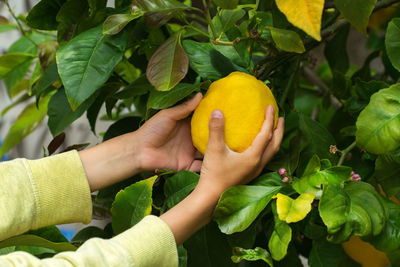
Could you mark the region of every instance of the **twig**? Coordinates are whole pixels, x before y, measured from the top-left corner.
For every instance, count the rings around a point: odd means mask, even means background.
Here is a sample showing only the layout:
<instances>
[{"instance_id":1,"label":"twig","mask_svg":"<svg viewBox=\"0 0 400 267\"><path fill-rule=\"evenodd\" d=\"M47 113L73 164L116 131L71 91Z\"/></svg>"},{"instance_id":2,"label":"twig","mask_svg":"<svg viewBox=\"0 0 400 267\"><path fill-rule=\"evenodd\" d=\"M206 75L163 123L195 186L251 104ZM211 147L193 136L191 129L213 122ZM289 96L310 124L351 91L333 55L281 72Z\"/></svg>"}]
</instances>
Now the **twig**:
<instances>
[{"instance_id":1,"label":"twig","mask_svg":"<svg viewBox=\"0 0 400 267\"><path fill-rule=\"evenodd\" d=\"M344 161L344 160L349 152L356 146L356 141L353 142L353 143L348 146L348 147L343 150L342 149L342 153L337 165L337 166L341 166Z\"/></svg>"},{"instance_id":2,"label":"twig","mask_svg":"<svg viewBox=\"0 0 400 267\"><path fill-rule=\"evenodd\" d=\"M17 18L10 5L9 4L8 0L4 0L5 3L9 11L12 16L16 21L18 27L22 35L30 41L36 46L38 46L38 44L31 39L27 34L20 23L19 19Z\"/></svg>"}]
</instances>

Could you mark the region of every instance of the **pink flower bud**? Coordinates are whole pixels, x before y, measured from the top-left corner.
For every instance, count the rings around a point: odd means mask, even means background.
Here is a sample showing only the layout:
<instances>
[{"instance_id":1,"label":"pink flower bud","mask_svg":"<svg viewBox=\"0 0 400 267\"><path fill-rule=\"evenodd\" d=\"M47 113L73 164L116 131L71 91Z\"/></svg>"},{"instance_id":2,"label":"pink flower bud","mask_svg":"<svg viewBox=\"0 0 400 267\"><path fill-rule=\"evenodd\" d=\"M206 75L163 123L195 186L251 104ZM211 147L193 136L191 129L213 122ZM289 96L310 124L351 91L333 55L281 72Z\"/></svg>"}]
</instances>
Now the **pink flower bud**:
<instances>
[{"instance_id":1,"label":"pink flower bud","mask_svg":"<svg viewBox=\"0 0 400 267\"><path fill-rule=\"evenodd\" d=\"M285 176L286 177L283 177L282 181L285 183L289 182L289 178Z\"/></svg>"},{"instance_id":2,"label":"pink flower bud","mask_svg":"<svg viewBox=\"0 0 400 267\"><path fill-rule=\"evenodd\" d=\"M287 170L284 168L280 168L278 172L281 176L286 176L287 174Z\"/></svg>"},{"instance_id":3,"label":"pink flower bud","mask_svg":"<svg viewBox=\"0 0 400 267\"><path fill-rule=\"evenodd\" d=\"M360 175L356 173L355 172L352 176L352 179L355 179L360 178Z\"/></svg>"},{"instance_id":4,"label":"pink flower bud","mask_svg":"<svg viewBox=\"0 0 400 267\"><path fill-rule=\"evenodd\" d=\"M352 180L356 182L361 181L361 178L356 178L352 179Z\"/></svg>"}]
</instances>

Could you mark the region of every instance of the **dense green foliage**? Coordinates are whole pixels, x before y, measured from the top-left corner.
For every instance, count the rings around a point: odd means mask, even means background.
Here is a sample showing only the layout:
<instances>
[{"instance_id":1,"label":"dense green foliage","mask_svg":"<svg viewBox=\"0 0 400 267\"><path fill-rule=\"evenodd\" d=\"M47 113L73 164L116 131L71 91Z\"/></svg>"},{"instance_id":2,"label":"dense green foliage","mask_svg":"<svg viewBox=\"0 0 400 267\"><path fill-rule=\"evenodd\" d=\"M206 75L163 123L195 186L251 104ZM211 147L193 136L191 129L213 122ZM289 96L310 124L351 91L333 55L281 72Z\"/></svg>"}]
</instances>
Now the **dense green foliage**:
<instances>
[{"instance_id":1,"label":"dense green foliage","mask_svg":"<svg viewBox=\"0 0 400 267\"><path fill-rule=\"evenodd\" d=\"M356 234L386 253L393 266L400 266L400 207L392 202L400 193L400 86L400 9L395 0L337 0L333 1L245 0L182 1L172 0L115 0L115 7L106 7L106 0L41 0L28 14L16 17L18 25L0 19L0 32L19 30L24 35L8 48L8 52L0 57L0 78L4 81L13 104L4 110L3 114L22 102L26 107L10 130L0 151L1 156L23 140L47 115L49 129L55 138L48 148L47 154L52 154L64 140L63 130L80 117L86 116L94 134L102 135L105 140L136 129L159 110L173 106L200 91L204 93L211 82L235 71L247 72L266 82L273 91L285 120L285 136L279 153L251 184L232 187L222 195L214 214L214 221L202 229L179 248L180 266L233 266L239 262L240 266L301 266L299 255L309 259L310 266L358 266L346 254L340 244ZM89 227L77 234L71 242L77 247L93 236L108 238L129 228L150 213L158 215L175 205L191 192L199 180L199 174L186 171L159 170L155 173L144 173L100 191L93 203L96 214L107 217L112 216L112 222L104 229ZM59 252L76 248L66 241L55 227L49 227L0 242L0 254L22 249L43 258ZM350 65L346 46L351 26L368 36L367 47L370 53L361 67ZM317 66L311 52L321 43L325 44L325 60ZM106 133L95 133L96 120L115 120ZM382 70L372 69L371 62L376 59L383 63ZM371 21L370 16L384 8L386 12ZM104 104L107 114L98 114ZM277 173L283 167L287 172ZM78 149L81 145L69 144Z\"/></svg>"}]
</instances>

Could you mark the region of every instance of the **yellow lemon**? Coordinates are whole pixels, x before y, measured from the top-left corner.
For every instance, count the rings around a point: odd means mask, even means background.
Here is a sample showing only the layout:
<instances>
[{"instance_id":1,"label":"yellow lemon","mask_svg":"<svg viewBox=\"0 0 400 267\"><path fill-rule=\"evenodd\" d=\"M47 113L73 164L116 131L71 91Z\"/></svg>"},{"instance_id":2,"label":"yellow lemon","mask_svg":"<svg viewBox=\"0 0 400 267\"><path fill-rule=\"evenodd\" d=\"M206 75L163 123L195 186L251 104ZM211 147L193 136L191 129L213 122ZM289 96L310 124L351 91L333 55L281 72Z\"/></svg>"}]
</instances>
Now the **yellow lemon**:
<instances>
[{"instance_id":1,"label":"yellow lemon","mask_svg":"<svg viewBox=\"0 0 400 267\"><path fill-rule=\"evenodd\" d=\"M385 253L380 251L376 249L370 244L361 240L358 236L352 236L349 241L342 243L342 247L343 247L346 253L350 257L354 260L362 265L362 267L384 267L389 265L390 263Z\"/></svg>"},{"instance_id":2,"label":"yellow lemon","mask_svg":"<svg viewBox=\"0 0 400 267\"><path fill-rule=\"evenodd\" d=\"M271 91L263 82L248 74L240 72L233 72L227 76L212 83L204 97L196 109L192 118L191 125L192 140L195 147L203 154L205 154L208 142L209 134L209 121L212 111L216 109L221 110L224 115L225 123L225 141L230 149L237 152L242 152L249 147L260 130L265 119L265 111L268 106L273 105L275 117L275 128L278 118L278 107L274 97Z\"/></svg>"}]
</instances>

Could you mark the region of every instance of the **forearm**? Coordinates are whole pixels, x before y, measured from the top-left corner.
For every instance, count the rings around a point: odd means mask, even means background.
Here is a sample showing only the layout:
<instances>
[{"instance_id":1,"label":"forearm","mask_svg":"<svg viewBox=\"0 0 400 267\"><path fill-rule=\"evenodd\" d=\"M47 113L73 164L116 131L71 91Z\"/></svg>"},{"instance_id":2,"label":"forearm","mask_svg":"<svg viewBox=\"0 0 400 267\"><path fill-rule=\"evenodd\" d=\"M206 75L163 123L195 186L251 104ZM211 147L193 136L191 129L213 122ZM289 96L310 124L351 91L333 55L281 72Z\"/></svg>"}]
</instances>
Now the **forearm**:
<instances>
[{"instance_id":1,"label":"forearm","mask_svg":"<svg viewBox=\"0 0 400 267\"><path fill-rule=\"evenodd\" d=\"M222 191L208 186L200 181L198 185L192 193L185 198L185 199L168 211L160 216L160 217L170 228L175 238L177 245L180 245L196 232L211 221L213 212L216 205L222 192Z\"/></svg>"},{"instance_id":2,"label":"forearm","mask_svg":"<svg viewBox=\"0 0 400 267\"><path fill-rule=\"evenodd\" d=\"M86 173L90 188L92 192L116 183L128 178L142 171L140 167L140 161L136 137L135 133L129 133L109 140L93 147L80 151L79 154Z\"/></svg>"}]
</instances>

